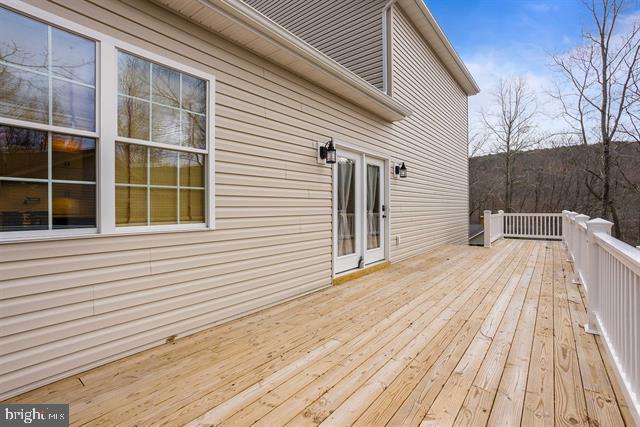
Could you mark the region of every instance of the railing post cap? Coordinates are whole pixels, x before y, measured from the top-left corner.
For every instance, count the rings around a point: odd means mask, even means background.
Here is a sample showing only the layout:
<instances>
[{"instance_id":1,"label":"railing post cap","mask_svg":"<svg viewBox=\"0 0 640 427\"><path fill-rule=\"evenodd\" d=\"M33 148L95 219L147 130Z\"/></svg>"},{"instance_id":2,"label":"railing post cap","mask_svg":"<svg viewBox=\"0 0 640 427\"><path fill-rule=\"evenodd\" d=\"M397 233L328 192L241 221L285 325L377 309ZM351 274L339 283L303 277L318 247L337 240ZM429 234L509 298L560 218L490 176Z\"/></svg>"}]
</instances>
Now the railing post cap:
<instances>
[{"instance_id":1,"label":"railing post cap","mask_svg":"<svg viewBox=\"0 0 640 427\"><path fill-rule=\"evenodd\" d=\"M587 229L590 233L603 232L610 233L613 223L604 219L600 218L596 218L590 220L586 222Z\"/></svg>"},{"instance_id":2,"label":"railing post cap","mask_svg":"<svg viewBox=\"0 0 640 427\"><path fill-rule=\"evenodd\" d=\"M590 220L590 217L587 215L581 214L579 214L575 216L575 221L578 222L586 222Z\"/></svg>"},{"instance_id":3,"label":"railing post cap","mask_svg":"<svg viewBox=\"0 0 640 427\"><path fill-rule=\"evenodd\" d=\"M562 214L567 214L571 212L568 210L562 210Z\"/></svg>"},{"instance_id":4,"label":"railing post cap","mask_svg":"<svg viewBox=\"0 0 640 427\"><path fill-rule=\"evenodd\" d=\"M498 214L504 214L504 210L498 210Z\"/></svg>"},{"instance_id":5,"label":"railing post cap","mask_svg":"<svg viewBox=\"0 0 640 427\"><path fill-rule=\"evenodd\" d=\"M575 212L571 212L573 211L569 212L568 212L567 216L571 219L574 219L578 214Z\"/></svg>"}]
</instances>

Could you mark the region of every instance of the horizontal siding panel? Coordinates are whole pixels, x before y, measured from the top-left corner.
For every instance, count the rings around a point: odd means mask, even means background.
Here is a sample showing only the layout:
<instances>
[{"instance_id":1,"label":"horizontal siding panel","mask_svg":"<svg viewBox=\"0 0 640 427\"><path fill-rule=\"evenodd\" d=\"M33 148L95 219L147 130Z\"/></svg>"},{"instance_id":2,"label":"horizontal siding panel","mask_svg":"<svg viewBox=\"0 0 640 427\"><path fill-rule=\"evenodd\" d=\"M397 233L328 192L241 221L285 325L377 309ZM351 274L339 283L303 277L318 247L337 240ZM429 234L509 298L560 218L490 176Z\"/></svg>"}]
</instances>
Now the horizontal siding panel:
<instances>
[{"instance_id":1,"label":"horizontal siding panel","mask_svg":"<svg viewBox=\"0 0 640 427\"><path fill-rule=\"evenodd\" d=\"M352 71L376 87L382 89L383 58L382 35L382 17L385 0L355 0L347 2L310 2L302 0L272 0L268 2L257 0L244 0L249 4L269 18Z\"/></svg>"},{"instance_id":2,"label":"horizontal siding panel","mask_svg":"<svg viewBox=\"0 0 640 427\"><path fill-rule=\"evenodd\" d=\"M34 364L24 370L14 371L0 377L0 389L5 390L17 389L22 390L28 389L29 383L25 383L25 377L32 378L34 383L63 374L65 376L105 362L117 358L119 354L125 355L136 348L143 349L150 345L159 345L176 327L181 330L193 332L208 326L246 314L266 307L280 301L315 290L321 289L328 285L326 279L314 282L309 282L301 287L290 288L219 310L213 314L208 310L194 317L184 317L183 312L177 316L178 320L171 324L161 327L150 329L141 334L134 334L120 340L104 342L97 340L96 345L81 351L53 359L45 363Z\"/></svg>"},{"instance_id":3,"label":"horizontal siding panel","mask_svg":"<svg viewBox=\"0 0 640 427\"><path fill-rule=\"evenodd\" d=\"M206 279L189 281L186 289L172 285L135 292L116 298L97 299L94 315L77 316L69 321L55 321L45 328L26 330L22 333L7 336L0 338L2 345L1 354L5 355L32 348L36 342L40 346L79 336L78 342L82 342L82 336L91 333L98 334L106 328L140 320L152 313L164 313L202 302L225 297L295 279L295 270L281 270L261 277L257 271L253 281L241 281L233 275L223 276L216 280ZM306 259L307 267L302 269L312 271L309 275L317 274L327 267L330 257L319 258L317 262L311 263ZM150 298L143 304L139 304L141 295ZM159 297L172 293L176 294L171 298L164 299ZM154 306L156 311L149 311Z\"/></svg>"}]
</instances>

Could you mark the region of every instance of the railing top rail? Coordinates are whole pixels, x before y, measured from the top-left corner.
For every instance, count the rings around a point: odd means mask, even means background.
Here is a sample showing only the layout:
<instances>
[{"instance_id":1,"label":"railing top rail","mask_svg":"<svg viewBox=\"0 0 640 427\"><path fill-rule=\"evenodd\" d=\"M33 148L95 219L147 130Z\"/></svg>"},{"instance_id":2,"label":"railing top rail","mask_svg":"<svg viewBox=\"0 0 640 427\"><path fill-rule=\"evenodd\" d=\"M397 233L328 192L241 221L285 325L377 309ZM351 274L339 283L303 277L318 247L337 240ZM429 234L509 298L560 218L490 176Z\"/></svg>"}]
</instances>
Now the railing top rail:
<instances>
[{"instance_id":1,"label":"railing top rail","mask_svg":"<svg viewBox=\"0 0 640 427\"><path fill-rule=\"evenodd\" d=\"M505 213L502 215L507 216L545 216L556 217L560 217L563 215L560 213Z\"/></svg>"},{"instance_id":2,"label":"railing top rail","mask_svg":"<svg viewBox=\"0 0 640 427\"><path fill-rule=\"evenodd\" d=\"M636 273L640 275L640 250L626 243L621 241L610 235L605 233L595 233L594 235L598 244L603 248Z\"/></svg>"}]
</instances>

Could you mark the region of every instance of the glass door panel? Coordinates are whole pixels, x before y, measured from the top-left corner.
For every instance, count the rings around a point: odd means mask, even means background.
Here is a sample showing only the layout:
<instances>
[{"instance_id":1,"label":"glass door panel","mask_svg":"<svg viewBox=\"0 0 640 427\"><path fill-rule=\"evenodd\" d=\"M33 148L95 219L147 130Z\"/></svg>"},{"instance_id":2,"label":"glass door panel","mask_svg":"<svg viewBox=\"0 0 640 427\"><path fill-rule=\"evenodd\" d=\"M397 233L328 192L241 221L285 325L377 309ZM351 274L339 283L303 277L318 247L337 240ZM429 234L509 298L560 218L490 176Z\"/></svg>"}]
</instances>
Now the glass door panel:
<instances>
[{"instance_id":1,"label":"glass door panel","mask_svg":"<svg viewBox=\"0 0 640 427\"><path fill-rule=\"evenodd\" d=\"M365 189L366 199L366 226L366 243L364 259L365 264L373 263L385 259L385 239L384 235L385 231L385 191L384 168L384 162L380 160L366 157Z\"/></svg>"},{"instance_id":2,"label":"glass door panel","mask_svg":"<svg viewBox=\"0 0 640 427\"><path fill-rule=\"evenodd\" d=\"M338 256L344 256L356 253L356 229L355 225L356 205L356 166L355 161L340 156L337 163L338 174L337 209L338 233Z\"/></svg>"},{"instance_id":3,"label":"glass door panel","mask_svg":"<svg viewBox=\"0 0 640 427\"><path fill-rule=\"evenodd\" d=\"M358 268L363 260L362 236L363 216L362 161L361 156L351 152L339 152L337 162L334 167L335 197L334 203L335 227L335 272L338 273Z\"/></svg>"},{"instance_id":4,"label":"glass door panel","mask_svg":"<svg viewBox=\"0 0 640 427\"><path fill-rule=\"evenodd\" d=\"M380 167L376 165L368 164L367 169L367 250L376 249L380 247L381 215L380 186Z\"/></svg>"}]
</instances>

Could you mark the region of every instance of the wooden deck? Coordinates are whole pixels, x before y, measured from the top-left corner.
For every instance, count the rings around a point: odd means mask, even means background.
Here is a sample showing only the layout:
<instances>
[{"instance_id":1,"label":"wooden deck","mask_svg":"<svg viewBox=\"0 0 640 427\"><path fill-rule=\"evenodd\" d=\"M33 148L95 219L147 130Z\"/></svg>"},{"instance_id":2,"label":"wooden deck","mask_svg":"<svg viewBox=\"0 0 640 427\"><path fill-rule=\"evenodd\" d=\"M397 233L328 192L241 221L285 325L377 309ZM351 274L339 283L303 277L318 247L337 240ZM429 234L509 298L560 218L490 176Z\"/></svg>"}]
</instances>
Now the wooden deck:
<instances>
[{"instance_id":1,"label":"wooden deck","mask_svg":"<svg viewBox=\"0 0 640 427\"><path fill-rule=\"evenodd\" d=\"M583 425L620 426L633 423L613 377L608 374L600 341L582 330L586 316L580 287L571 283L572 271L560 242L507 240L497 242L492 249L452 246L396 264L374 274L272 308L29 392L11 401L71 403L71 424L136 425L189 423L274 426L285 425L426 425L430 426L467 425Z\"/></svg>"}]
</instances>

